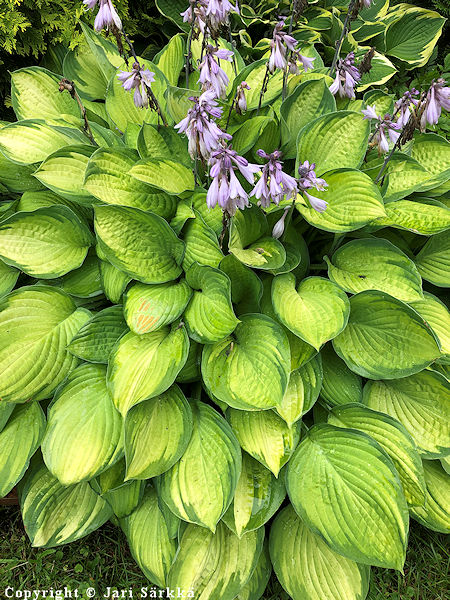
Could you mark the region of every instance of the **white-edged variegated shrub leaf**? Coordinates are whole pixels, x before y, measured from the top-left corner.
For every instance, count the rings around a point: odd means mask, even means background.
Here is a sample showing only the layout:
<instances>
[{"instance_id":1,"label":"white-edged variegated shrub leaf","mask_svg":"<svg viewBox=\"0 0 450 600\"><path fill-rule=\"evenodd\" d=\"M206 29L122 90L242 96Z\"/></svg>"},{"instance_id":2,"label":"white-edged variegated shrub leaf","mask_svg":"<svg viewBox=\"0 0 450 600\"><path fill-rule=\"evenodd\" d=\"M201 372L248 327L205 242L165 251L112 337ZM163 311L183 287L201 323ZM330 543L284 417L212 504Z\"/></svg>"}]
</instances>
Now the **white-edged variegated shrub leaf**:
<instances>
[{"instance_id":1,"label":"white-edged variegated shrub leaf","mask_svg":"<svg viewBox=\"0 0 450 600\"><path fill-rule=\"evenodd\" d=\"M344 361L335 353L331 344L327 344L321 351L323 379L320 395L325 400L328 405L332 406L362 401L363 386L361 377L357 374L348 368Z\"/></svg>"},{"instance_id":2,"label":"white-edged variegated shrub leaf","mask_svg":"<svg viewBox=\"0 0 450 600\"><path fill-rule=\"evenodd\" d=\"M422 372L403 378L386 381L369 381L364 388L363 402L370 408L387 414L396 419L403 424L414 440L421 454L426 458L435 458L444 457L450 454L450 384L447 378L433 370L423 370Z\"/></svg>"},{"instance_id":3,"label":"white-edged variegated shrub leaf","mask_svg":"<svg viewBox=\"0 0 450 600\"><path fill-rule=\"evenodd\" d=\"M290 427L312 408L319 396L322 386L323 376L321 355L319 354L297 369L293 370L290 375L289 383L281 404L276 407L276 411Z\"/></svg>"},{"instance_id":4,"label":"white-edged variegated shrub leaf","mask_svg":"<svg viewBox=\"0 0 450 600\"><path fill-rule=\"evenodd\" d=\"M182 315L192 295L192 290L184 278L178 281L149 285L137 283L130 287L125 295L123 312L128 326L132 332L140 335L152 332L172 323Z\"/></svg>"},{"instance_id":5,"label":"white-edged variegated shrub leaf","mask_svg":"<svg viewBox=\"0 0 450 600\"><path fill-rule=\"evenodd\" d=\"M263 528L248 533L241 538L229 530L224 523L219 523L214 534L205 528L190 524L186 526L181 535L177 554L168 575L168 586L172 589L192 590L197 600L233 600L249 580L256 566L263 548L264 536Z\"/></svg>"},{"instance_id":6,"label":"white-edged variegated shrub leaf","mask_svg":"<svg viewBox=\"0 0 450 600\"><path fill-rule=\"evenodd\" d=\"M347 292L354 294L366 290L378 290L386 292L405 302L412 302L423 298L421 277L414 262L388 240L372 238L354 240L346 244L337 250L331 259L325 257L328 267L328 274L331 280Z\"/></svg>"},{"instance_id":7,"label":"white-edged variegated shrub leaf","mask_svg":"<svg viewBox=\"0 0 450 600\"><path fill-rule=\"evenodd\" d=\"M286 495L286 490L283 478L277 478L263 465L244 451L243 456L241 473L232 503L224 515L223 520L228 527L241 538L245 533L262 527L278 510Z\"/></svg>"},{"instance_id":8,"label":"white-edged variegated shrub leaf","mask_svg":"<svg viewBox=\"0 0 450 600\"><path fill-rule=\"evenodd\" d=\"M154 488L148 487L138 507L127 517L121 520L121 526L126 535L131 552L134 558L146 577L154 584L162 588L166 587L168 573L176 554L177 545L170 535L170 527L167 522L165 513L161 510L158 497ZM177 518L173 515L172 520Z\"/></svg>"},{"instance_id":9,"label":"white-edged variegated shrub leaf","mask_svg":"<svg viewBox=\"0 0 450 600\"><path fill-rule=\"evenodd\" d=\"M343 332L332 341L336 352L346 363L350 369L361 375L370 379L396 379L416 373L428 366L441 355L437 339L420 315L406 304L383 292L368 290L357 294L350 299L350 317L347 326Z\"/></svg>"},{"instance_id":10,"label":"white-edged variegated shrub leaf","mask_svg":"<svg viewBox=\"0 0 450 600\"><path fill-rule=\"evenodd\" d=\"M375 440L366 434L352 429L343 429L327 424L320 424L314 426L298 447L289 464L287 474L287 488L290 499L296 511L308 527L323 538L330 548L345 557L364 564L374 565L401 570L404 565L409 521L408 509L398 474L389 456Z\"/></svg>"},{"instance_id":11,"label":"white-edged variegated shrub leaf","mask_svg":"<svg viewBox=\"0 0 450 600\"><path fill-rule=\"evenodd\" d=\"M72 542L87 535L101 526L110 518L112 511L108 504L85 482L69 486L63 486L48 470L44 464L39 459L32 461L31 466L19 486L19 496L22 515L26 532L34 547L45 547L49 548Z\"/></svg>"},{"instance_id":12,"label":"white-edged variegated shrub leaf","mask_svg":"<svg viewBox=\"0 0 450 600\"><path fill-rule=\"evenodd\" d=\"M411 508L411 514L412 518L427 528L436 531L446 534L450 534L450 476L436 460L430 461L424 459L423 464L426 488L426 501L424 506L415 506Z\"/></svg>"},{"instance_id":13,"label":"white-edged variegated shrub leaf","mask_svg":"<svg viewBox=\"0 0 450 600\"><path fill-rule=\"evenodd\" d=\"M116 409L109 395L106 382L106 366L83 364L72 372L57 393L48 410L48 424L42 444L43 457L49 471L65 486L90 480L107 468L122 447L122 437L123 421L121 415Z\"/></svg>"},{"instance_id":14,"label":"white-edged variegated shrub leaf","mask_svg":"<svg viewBox=\"0 0 450 600\"><path fill-rule=\"evenodd\" d=\"M189 341L184 325L174 325L171 330L166 327L148 334L139 335L129 332L120 338L110 354L107 375L108 388L115 405L124 417L132 406L163 393L172 385L187 359L189 347Z\"/></svg>"},{"instance_id":15,"label":"white-edged variegated shrub leaf","mask_svg":"<svg viewBox=\"0 0 450 600\"><path fill-rule=\"evenodd\" d=\"M139 158L138 152L130 148L124 147L122 148L100 148L90 157L85 173L84 187L87 192L102 202L112 205L126 206L152 212L164 218L170 218L175 214L176 201L173 197L142 182L129 175L129 171Z\"/></svg>"},{"instance_id":16,"label":"white-edged variegated shrub leaf","mask_svg":"<svg viewBox=\"0 0 450 600\"><path fill-rule=\"evenodd\" d=\"M30 459L39 447L45 431L46 419L42 409L38 402L31 402L23 405L5 404L0 404L0 420L4 421L0 428L0 499L7 495L22 477L28 466Z\"/></svg>"},{"instance_id":17,"label":"white-edged variegated shrub leaf","mask_svg":"<svg viewBox=\"0 0 450 600\"><path fill-rule=\"evenodd\" d=\"M226 414L230 424L242 448L253 457L278 477L281 469L290 459L300 439L300 423L294 423L290 428L285 421L273 411L268 410L250 411L229 409Z\"/></svg>"},{"instance_id":18,"label":"white-edged variegated shrub leaf","mask_svg":"<svg viewBox=\"0 0 450 600\"><path fill-rule=\"evenodd\" d=\"M282 323L294 334L318 350L326 342L336 337L346 326L349 315L349 302L345 293L334 283L324 278L318 277L310 277L303 280L296 286L295 276L290 273L274 277L272 288L272 301L275 312Z\"/></svg>"},{"instance_id":19,"label":"white-edged variegated shrub leaf","mask_svg":"<svg viewBox=\"0 0 450 600\"><path fill-rule=\"evenodd\" d=\"M305 219L313 226L325 231L337 233L342 233L357 230L378 218L386 215L382 197L378 187L373 182L368 175L355 169L341 169L326 173L325 177L329 187L324 191L309 190L310 195L328 202L327 209L321 213L310 207L297 202L296 207Z\"/></svg>"},{"instance_id":20,"label":"white-edged variegated shrub leaf","mask_svg":"<svg viewBox=\"0 0 450 600\"><path fill-rule=\"evenodd\" d=\"M231 300L231 282L228 276L220 270L204 265L194 263L186 273L186 282L193 290L192 298L184 314L184 318L189 336L196 342L209 344L220 341L232 333L239 322L234 312Z\"/></svg>"},{"instance_id":21,"label":"white-edged variegated shrub leaf","mask_svg":"<svg viewBox=\"0 0 450 600\"><path fill-rule=\"evenodd\" d=\"M294 600L365 600L369 589L370 567L359 564L337 553L329 547L321 537L312 531L296 513L293 507L289 505L278 514L272 525L270 533L270 557L277 577L284 588Z\"/></svg>"},{"instance_id":22,"label":"white-edged variegated shrub leaf","mask_svg":"<svg viewBox=\"0 0 450 600\"><path fill-rule=\"evenodd\" d=\"M111 306L97 313L85 324L81 328L72 340L68 346L69 351L75 356L89 362L96 363L108 363L110 353L120 337L125 334L128 330L126 323L123 316L123 311L121 306Z\"/></svg>"},{"instance_id":23,"label":"white-edged variegated shrub leaf","mask_svg":"<svg viewBox=\"0 0 450 600\"><path fill-rule=\"evenodd\" d=\"M367 142L370 130L370 126L361 113L350 111L339 111L329 113L319 117L306 125L300 131L297 138L297 163L301 165L306 159L311 163L315 163L317 175L321 175L328 171L345 168L359 168L367 150Z\"/></svg>"},{"instance_id":24,"label":"white-edged variegated shrub leaf","mask_svg":"<svg viewBox=\"0 0 450 600\"><path fill-rule=\"evenodd\" d=\"M182 456L188 445L192 432L192 414L190 406L183 393L178 386L174 385L164 393L141 403L130 410L125 420L124 429L125 440L126 474L126 479L148 479L158 476L171 468Z\"/></svg>"},{"instance_id":25,"label":"white-edged variegated shrub leaf","mask_svg":"<svg viewBox=\"0 0 450 600\"><path fill-rule=\"evenodd\" d=\"M69 208L62 206L56 206L49 208L40 208L31 212L19 212L0 223L0 256L6 263L16 267L31 276L43 279L51 279L59 277L81 266L85 259L90 246L94 243L93 236L88 229Z\"/></svg>"},{"instance_id":26,"label":"white-edged variegated shrub leaf","mask_svg":"<svg viewBox=\"0 0 450 600\"><path fill-rule=\"evenodd\" d=\"M0 398L5 402L25 402L31 399L39 399L48 398L51 394L77 364L78 360L66 348L80 328L89 320L91 314L83 308L77 308L73 300L63 292L54 287L40 286L29 286L12 292L0 301L0 359L2 367L0 374Z\"/></svg>"},{"instance_id":27,"label":"white-edged variegated shrub leaf","mask_svg":"<svg viewBox=\"0 0 450 600\"><path fill-rule=\"evenodd\" d=\"M337 406L333 408L328 419L328 423L337 427L343 427L362 431L377 441L390 457L396 468L399 475L405 497L410 506L423 506L425 502L425 484L421 459L413 439L406 429L400 422L388 415L370 409L361 404L349 404L341 406Z\"/></svg>"},{"instance_id":28,"label":"white-edged variegated shrub leaf","mask_svg":"<svg viewBox=\"0 0 450 600\"><path fill-rule=\"evenodd\" d=\"M241 471L242 458L239 443L227 421L212 408L201 401L192 401L191 405L193 420L192 436L182 457L172 468L161 475L158 486L161 497L173 513L184 520L215 531L219 521L232 502Z\"/></svg>"},{"instance_id":29,"label":"white-edged variegated shrub leaf","mask_svg":"<svg viewBox=\"0 0 450 600\"><path fill-rule=\"evenodd\" d=\"M276 321L262 314L250 314L242 317L232 336L214 344L204 346L202 360L202 375L206 387L216 398L232 407L245 410L255 410L273 408L281 403L288 384L291 363L289 341L281 326Z\"/></svg>"},{"instance_id":30,"label":"white-edged variegated shrub leaf","mask_svg":"<svg viewBox=\"0 0 450 600\"><path fill-rule=\"evenodd\" d=\"M133 278L145 283L164 283L177 278L181 273L181 264L184 253L184 244L176 236L165 220L157 215L139 210L115 206L96 206L95 211L95 229L100 249L109 262Z\"/></svg>"}]
</instances>

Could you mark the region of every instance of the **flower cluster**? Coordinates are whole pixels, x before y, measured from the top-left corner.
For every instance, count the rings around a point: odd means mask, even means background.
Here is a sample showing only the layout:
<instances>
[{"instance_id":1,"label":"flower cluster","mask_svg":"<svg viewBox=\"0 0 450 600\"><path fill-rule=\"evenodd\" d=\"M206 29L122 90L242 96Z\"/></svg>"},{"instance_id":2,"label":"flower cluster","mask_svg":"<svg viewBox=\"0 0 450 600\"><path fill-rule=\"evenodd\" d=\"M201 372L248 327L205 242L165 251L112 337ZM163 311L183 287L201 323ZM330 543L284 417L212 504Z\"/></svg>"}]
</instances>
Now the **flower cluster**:
<instances>
[{"instance_id":1,"label":"flower cluster","mask_svg":"<svg viewBox=\"0 0 450 600\"><path fill-rule=\"evenodd\" d=\"M437 124L443 108L448 111L450 111L450 87L447 86L447 82L442 77L432 82L425 99L425 104L421 119L421 126L424 130L427 122L431 125Z\"/></svg>"},{"instance_id":2,"label":"flower cluster","mask_svg":"<svg viewBox=\"0 0 450 600\"><path fill-rule=\"evenodd\" d=\"M259 200L258 204L264 208L268 207L272 200L277 206L284 197L288 200L296 196L297 192L297 182L295 178L283 172L281 159L282 155L281 151L276 151L269 155L261 149L257 151L258 156L268 161L261 170L262 175L251 194Z\"/></svg>"},{"instance_id":3,"label":"flower cluster","mask_svg":"<svg viewBox=\"0 0 450 600\"><path fill-rule=\"evenodd\" d=\"M355 87L362 77L358 69L355 65L355 57L354 52L350 52L345 59L339 59L337 64L335 80L329 89L333 95L339 94L340 98L346 96L351 99L355 99Z\"/></svg>"},{"instance_id":4,"label":"flower cluster","mask_svg":"<svg viewBox=\"0 0 450 600\"><path fill-rule=\"evenodd\" d=\"M203 91L213 89L217 98L226 98L227 88L229 83L229 79L225 72L220 66L219 60L231 61L234 53L231 51L224 49L220 49L208 44L205 50L205 55L199 67L200 71L199 83L201 83Z\"/></svg>"},{"instance_id":5,"label":"flower cluster","mask_svg":"<svg viewBox=\"0 0 450 600\"><path fill-rule=\"evenodd\" d=\"M309 161L305 161L299 166L298 171L299 176L298 183L299 190L304 194L310 203L312 208L318 212L323 213L329 204L325 201L309 194L306 190L313 188L317 189L319 191L324 191L328 185L326 181L322 178L318 178L315 172L315 163L310 164Z\"/></svg>"},{"instance_id":6,"label":"flower cluster","mask_svg":"<svg viewBox=\"0 0 450 600\"><path fill-rule=\"evenodd\" d=\"M273 74L276 69L285 69L287 65L287 60L286 56L288 50L294 52L298 43L294 37L282 31L285 25L285 19L280 19L278 23L275 26L273 33L273 38L271 41L271 52L268 65L269 72Z\"/></svg>"},{"instance_id":7,"label":"flower cluster","mask_svg":"<svg viewBox=\"0 0 450 600\"><path fill-rule=\"evenodd\" d=\"M238 114L242 114L247 111L247 101L245 93L245 90L250 90L250 87L246 81L242 81L238 86L236 94L236 98L235 103L236 111Z\"/></svg>"},{"instance_id":8,"label":"flower cluster","mask_svg":"<svg viewBox=\"0 0 450 600\"><path fill-rule=\"evenodd\" d=\"M120 30L122 29L122 23L120 18L113 5L111 0L83 0L83 4L87 6L90 10L94 10L97 4L99 4L99 9L94 24L95 31L100 31L105 28L109 29L113 26Z\"/></svg>"},{"instance_id":9,"label":"flower cluster","mask_svg":"<svg viewBox=\"0 0 450 600\"><path fill-rule=\"evenodd\" d=\"M239 13L239 8L237 2L234 6L227 0L189 0L190 4L187 10L181 13L184 22L189 23L197 36L199 32L205 34L207 29L214 35L220 30L221 26L227 23L231 12Z\"/></svg>"},{"instance_id":10,"label":"flower cluster","mask_svg":"<svg viewBox=\"0 0 450 600\"><path fill-rule=\"evenodd\" d=\"M307 57L303 55L297 50L294 50L291 55L288 64L290 74L297 74L300 72L298 63L302 63L301 64L305 73L314 68L314 62L315 58Z\"/></svg>"},{"instance_id":11,"label":"flower cluster","mask_svg":"<svg viewBox=\"0 0 450 600\"><path fill-rule=\"evenodd\" d=\"M122 87L127 91L134 89L134 102L137 107L142 108L148 108L149 104L149 96L148 91L155 80L154 73L143 67L138 63L134 62L132 72L121 71L117 76L122 83Z\"/></svg>"},{"instance_id":12,"label":"flower cluster","mask_svg":"<svg viewBox=\"0 0 450 600\"><path fill-rule=\"evenodd\" d=\"M403 128L408 122L411 115L411 105L417 106L419 104L419 100L413 96L419 96L419 91L414 88L410 90L406 91L400 99L395 102L395 113L399 114L397 122Z\"/></svg>"},{"instance_id":13,"label":"flower cluster","mask_svg":"<svg viewBox=\"0 0 450 600\"><path fill-rule=\"evenodd\" d=\"M378 121L376 130L372 140L374 144L378 146L379 154L388 152L389 148L389 143L387 139L386 133L391 142L395 144L400 136L401 132L402 126L399 122L394 122L390 114L385 114L383 118L377 114L375 109L375 105L374 105L362 110L365 119Z\"/></svg>"}]
</instances>

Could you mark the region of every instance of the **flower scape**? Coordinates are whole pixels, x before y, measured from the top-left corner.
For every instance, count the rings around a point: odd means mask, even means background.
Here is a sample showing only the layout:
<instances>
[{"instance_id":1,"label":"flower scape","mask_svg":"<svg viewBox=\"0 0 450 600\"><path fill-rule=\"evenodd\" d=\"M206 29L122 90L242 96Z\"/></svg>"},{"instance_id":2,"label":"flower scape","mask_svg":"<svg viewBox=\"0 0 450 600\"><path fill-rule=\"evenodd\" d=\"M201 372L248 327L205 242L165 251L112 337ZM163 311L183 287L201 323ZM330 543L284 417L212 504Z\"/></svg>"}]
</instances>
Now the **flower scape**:
<instances>
[{"instance_id":1,"label":"flower scape","mask_svg":"<svg viewBox=\"0 0 450 600\"><path fill-rule=\"evenodd\" d=\"M411 75L429 63L445 22L438 13L412 5L353 0L345 5L296 0L262 19L249 5L220 0L158 1L157 7L178 30L156 54L139 47L125 31L122 15L112 0L84 0L86 15L94 20L93 30L82 21L83 42L67 52L58 69L31 66L11 73L11 103L17 119L0 124L0 499L16 488L26 532L33 547L52 548L84 537L110 520L125 533L133 556L147 579L158 588L181 589L201 600L259 600L273 572L293 600L365 600L372 566L403 570L411 518L437 532L450 532L450 316L444 300L450 277L450 147L443 124L450 109L450 90L444 70L429 80Z\"/></svg>"}]
</instances>

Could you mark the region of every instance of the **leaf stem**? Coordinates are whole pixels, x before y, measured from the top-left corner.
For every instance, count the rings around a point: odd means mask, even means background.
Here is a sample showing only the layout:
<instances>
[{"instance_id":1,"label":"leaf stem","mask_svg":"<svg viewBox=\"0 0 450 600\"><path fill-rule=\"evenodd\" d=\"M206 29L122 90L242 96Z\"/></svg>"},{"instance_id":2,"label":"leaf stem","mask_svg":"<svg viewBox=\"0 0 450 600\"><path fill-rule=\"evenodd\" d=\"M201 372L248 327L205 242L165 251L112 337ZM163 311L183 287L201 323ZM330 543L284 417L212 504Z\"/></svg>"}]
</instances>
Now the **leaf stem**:
<instances>
[{"instance_id":1,"label":"leaf stem","mask_svg":"<svg viewBox=\"0 0 450 600\"><path fill-rule=\"evenodd\" d=\"M59 89L60 92L67 90L71 96L77 103L80 109L84 123L84 127L83 128L86 134L93 145L98 146L97 142L96 142L91 128L88 120L86 110L76 90L74 82L68 79L64 78L60 80Z\"/></svg>"}]
</instances>

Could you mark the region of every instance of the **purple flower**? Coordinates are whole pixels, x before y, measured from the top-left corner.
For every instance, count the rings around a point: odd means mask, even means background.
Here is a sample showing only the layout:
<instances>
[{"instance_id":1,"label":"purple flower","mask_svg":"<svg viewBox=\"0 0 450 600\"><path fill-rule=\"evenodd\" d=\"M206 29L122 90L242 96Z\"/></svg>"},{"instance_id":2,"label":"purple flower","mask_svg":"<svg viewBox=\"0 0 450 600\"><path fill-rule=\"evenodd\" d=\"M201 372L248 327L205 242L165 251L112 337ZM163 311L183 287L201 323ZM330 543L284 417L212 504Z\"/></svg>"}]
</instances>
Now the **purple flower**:
<instances>
[{"instance_id":1,"label":"purple flower","mask_svg":"<svg viewBox=\"0 0 450 600\"><path fill-rule=\"evenodd\" d=\"M372 0L361 0L362 5L366 8L370 8Z\"/></svg>"},{"instance_id":2,"label":"purple flower","mask_svg":"<svg viewBox=\"0 0 450 600\"><path fill-rule=\"evenodd\" d=\"M136 61L133 65L133 69L131 72L121 71L117 76L122 83L122 87L127 91L134 89L134 104L139 108L148 108L149 104L148 89L150 89L152 84L155 80L154 73L149 70L142 67Z\"/></svg>"},{"instance_id":3,"label":"purple flower","mask_svg":"<svg viewBox=\"0 0 450 600\"><path fill-rule=\"evenodd\" d=\"M220 66L219 61L224 60L231 61L234 53L231 51L224 49L215 48L211 45L207 45L204 59L200 65L200 72L199 83L201 83L203 91L211 89L214 90L216 98L226 98L226 89L229 83L229 79L225 72Z\"/></svg>"},{"instance_id":4,"label":"purple flower","mask_svg":"<svg viewBox=\"0 0 450 600\"><path fill-rule=\"evenodd\" d=\"M104 28L108 28L114 25L119 29L122 29L122 23L113 5L111 0L83 0L83 3L91 10L93 10L99 1L99 9L94 23L94 27L97 32Z\"/></svg>"},{"instance_id":5,"label":"purple flower","mask_svg":"<svg viewBox=\"0 0 450 600\"><path fill-rule=\"evenodd\" d=\"M450 111L450 87L446 87L447 82L443 78L439 78L437 81L433 81L427 93L425 101L425 108L422 114L421 121L422 130L426 128L426 121L431 125L436 125L438 122L443 108L448 111Z\"/></svg>"},{"instance_id":6,"label":"purple flower","mask_svg":"<svg viewBox=\"0 0 450 600\"><path fill-rule=\"evenodd\" d=\"M385 134L387 134L392 143L396 143L401 133L402 126L399 122L395 123L392 119L391 115L387 114L383 117L379 116L376 112L374 104L361 111L364 115L364 119L374 120L378 120L377 127L372 139L372 140L378 147L379 153L386 153L389 149L389 143Z\"/></svg>"},{"instance_id":7,"label":"purple flower","mask_svg":"<svg viewBox=\"0 0 450 600\"><path fill-rule=\"evenodd\" d=\"M273 38L271 41L271 52L268 65L269 69L269 72L273 74L276 69L285 69L287 65L286 54L288 49L294 52L298 43L295 38L282 31L282 30L285 25L285 20L281 19L275 26L273 34Z\"/></svg>"},{"instance_id":8,"label":"purple flower","mask_svg":"<svg viewBox=\"0 0 450 600\"><path fill-rule=\"evenodd\" d=\"M189 0L190 3L188 9L181 13L182 18L183 16L183 21L193 25L193 27L198 29L201 33L205 34L206 16L206 12L208 5L208 0Z\"/></svg>"},{"instance_id":9,"label":"purple flower","mask_svg":"<svg viewBox=\"0 0 450 600\"><path fill-rule=\"evenodd\" d=\"M249 90L251 89L247 82L243 81L239 84L237 89L236 102L236 110L239 115L247 111L247 102L245 94L245 90Z\"/></svg>"},{"instance_id":10,"label":"purple flower","mask_svg":"<svg viewBox=\"0 0 450 600\"><path fill-rule=\"evenodd\" d=\"M221 140L231 140L232 136L226 133L219 128L213 119L221 118L222 110L218 105L214 90L208 90L199 97L191 97L189 98L195 105L189 110L187 116L179 123L175 127L181 133L186 133L189 142L188 146L190 155L194 159L199 157L205 160L209 159L211 153L219 147Z\"/></svg>"},{"instance_id":11,"label":"purple flower","mask_svg":"<svg viewBox=\"0 0 450 600\"><path fill-rule=\"evenodd\" d=\"M282 168L283 164L281 161L282 154L279 150L269 154L260 149L257 154L268 161L261 169L262 175L258 182L250 194L254 196L259 200L258 204L264 208L268 207L272 201L277 205L285 196L287 201L296 196L297 192L297 182L295 178L283 172Z\"/></svg>"},{"instance_id":12,"label":"purple flower","mask_svg":"<svg viewBox=\"0 0 450 600\"><path fill-rule=\"evenodd\" d=\"M372 120L373 119L378 119L378 114L377 114L375 109L377 105L369 106L368 104L367 108L362 110L363 116L364 114L364 119Z\"/></svg>"},{"instance_id":13,"label":"purple flower","mask_svg":"<svg viewBox=\"0 0 450 600\"><path fill-rule=\"evenodd\" d=\"M272 237L276 239L278 239L283 235L285 228L285 220L290 209L288 205L284 210L282 217L277 222L274 226L272 232Z\"/></svg>"},{"instance_id":14,"label":"purple flower","mask_svg":"<svg viewBox=\"0 0 450 600\"><path fill-rule=\"evenodd\" d=\"M206 15L209 19L209 22L212 29L215 30L219 29L221 25L225 25L228 20L229 15L232 11L240 15L237 0L235 5L231 4L228 0L208 0L207 4Z\"/></svg>"},{"instance_id":15,"label":"purple flower","mask_svg":"<svg viewBox=\"0 0 450 600\"><path fill-rule=\"evenodd\" d=\"M328 203L325 201L309 194L306 190L313 187L320 191L325 191L328 185L325 180L316 176L315 170L315 163L310 164L309 161L305 161L302 165L299 166L298 171L299 175L298 184L300 191L306 196L312 207L312 208L321 213L327 209Z\"/></svg>"},{"instance_id":16,"label":"purple flower","mask_svg":"<svg viewBox=\"0 0 450 600\"><path fill-rule=\"evenodd\" d=\"M359 71L354 64L355 57L354 52L350 52L345 59L339 59L337 64L335 80L329 89L334 96L339 92L340 97L346 96L352 99L356 98L354 89L356 85L361 78Z\"/></svg>"},{"instance_id":17,"label":"purple flower","mask_svg":"<svg viewBox=\"0 0 450 600\"><path fill-rule=\"evenodd\" d=\"M248 163L246 159L240 156L230 146L219 149L212 153L210 161L210 176L212 180L210 187L207 194L207 203L208 207L212 208L219 204L223 211L233 216L238 208L243 209L249 205L248 196L238 179L235 173L236 168L242 174L249 183L254 184L254 174L260 170L260 166Z\"/></svg>"},{"instance_id":18,"label":"purple flower","mask_svg":"<svg viewBox=\"0 0 450 600\"><path fill-rule=\"evenodd\" d=\"M306 73L314 68L314 62L315 58L306 57L297 50L293 52L291 57L289 61L289 72L292 74L298 74L300 71L298 65L299 61L302 65L303 69Z\"/></svg>"},{"instance_id":19,"label":"purple flower","mask_svg":"<svg viewBox=\"0 0 450 600\"><path fill-rule=\"evenodd\" d=\"M419 100L412 97L419 95L419 91L412 87L411 91L406 91L400 99L395 102L395 108L399 115L397 122L402 128L406 125L409 119L411 114L411 109L410 111L411 104L418 106Z\"/></svg>"}]
</instances>

